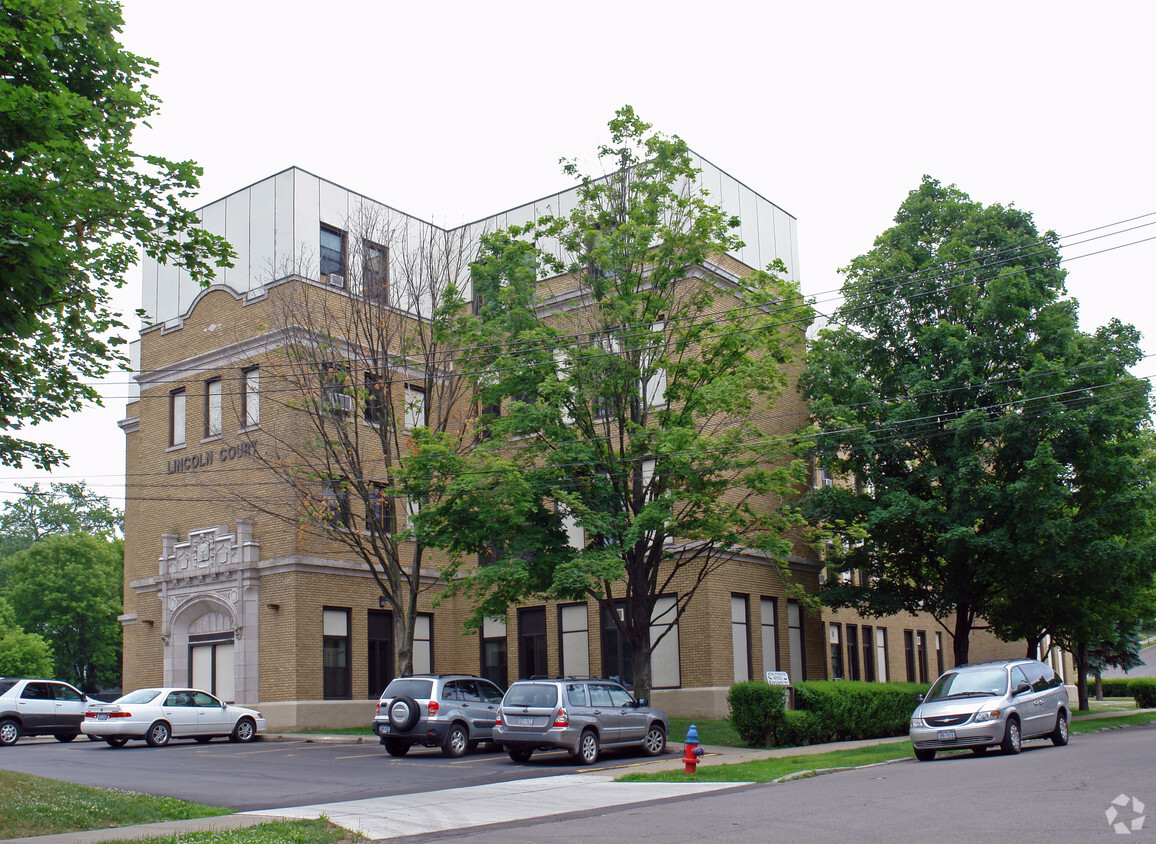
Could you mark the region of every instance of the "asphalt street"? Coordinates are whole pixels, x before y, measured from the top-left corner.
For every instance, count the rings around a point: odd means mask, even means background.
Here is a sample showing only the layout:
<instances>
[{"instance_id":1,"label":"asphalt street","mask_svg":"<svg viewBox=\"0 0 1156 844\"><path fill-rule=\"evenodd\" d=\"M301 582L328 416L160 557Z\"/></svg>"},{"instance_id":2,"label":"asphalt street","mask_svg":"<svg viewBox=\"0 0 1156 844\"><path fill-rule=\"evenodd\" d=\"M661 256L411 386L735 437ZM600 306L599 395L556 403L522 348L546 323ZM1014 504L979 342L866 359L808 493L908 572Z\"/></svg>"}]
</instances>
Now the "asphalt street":
<instances>
[{"instance_id":1,"label":"asphalt street","mask_svg":"<svg viewBox=\"0 0 1156 844\"><path fill-rule=\"evenodd\" d=\"M1103 674L1103 678L1117 678L1156 677L1156 644L1143 648L1140 652L1140 656L1144 664L1132 669L1126 673L1118 669L1108 669Z\"/></svg>"}]
</instances>

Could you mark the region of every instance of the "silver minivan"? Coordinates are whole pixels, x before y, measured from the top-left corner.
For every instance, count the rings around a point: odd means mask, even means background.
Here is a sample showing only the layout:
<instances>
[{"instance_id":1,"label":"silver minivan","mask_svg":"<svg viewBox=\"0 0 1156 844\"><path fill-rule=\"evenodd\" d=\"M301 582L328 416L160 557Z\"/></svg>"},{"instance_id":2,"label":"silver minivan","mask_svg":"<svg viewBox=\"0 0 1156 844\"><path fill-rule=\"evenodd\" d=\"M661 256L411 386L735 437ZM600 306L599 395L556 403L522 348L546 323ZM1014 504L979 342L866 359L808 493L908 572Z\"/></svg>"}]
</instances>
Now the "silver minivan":
<instances>
[{"instance_id":1,"label":"silver minivan","mask_svg":"<svg viewBox=\"0 0 1156 844\"><path fill-rule=\"evenodd\" d=\"M1048 738L1058 747L1068 744L1069 706L1068 695L1061 680L1049 666L1036 660L1020 659L965 665L951 669L938 678L912 714L909 732L916 757L921 761L931 761L939 750L969 749L979 754L997 745L1007 754L1020 753L1023 739Z\"/></svg>"}]
</instances>

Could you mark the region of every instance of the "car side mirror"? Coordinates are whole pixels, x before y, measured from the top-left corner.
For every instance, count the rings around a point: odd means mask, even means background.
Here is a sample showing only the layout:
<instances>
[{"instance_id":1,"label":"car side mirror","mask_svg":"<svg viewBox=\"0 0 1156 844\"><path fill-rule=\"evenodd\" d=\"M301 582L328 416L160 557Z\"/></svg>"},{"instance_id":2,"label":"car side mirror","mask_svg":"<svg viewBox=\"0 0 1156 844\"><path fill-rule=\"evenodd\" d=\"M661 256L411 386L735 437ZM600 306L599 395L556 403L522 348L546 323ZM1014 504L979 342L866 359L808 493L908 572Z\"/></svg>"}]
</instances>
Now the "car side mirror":
<instances>
[{"instance_id":1,"label":"car side mirror","mask_svg":"<svg viewBox=\"0 0 1156 844\"><path fill-rule=\"evenodd\" d=\"M1031 686L1027 682L1022 682L1017 684L1013 692L1013 696L1017 696L1021 694L1030 690Z\"/></svg>"},{"instance_id":2,"label":"car side mirror","mask_svg":"<svg viewBox=\"0 0 1156 844\"><path fill-rule=\"evenodd\" d=\"M922 703L925 699L925 695L921 693L915 694L915 699L917 703Z\"/></svg>"},{"instance_id":3,"label":"car side mirror","mask_svg":"<svg viewBox=\"0 0 1156 844\"><path fill-rule=\"evenodd\" d=\"M635 701L635 708L641 707L645 707L649 705L649 702L647 698L640 698Z\"/></svg>"}]
</instances>

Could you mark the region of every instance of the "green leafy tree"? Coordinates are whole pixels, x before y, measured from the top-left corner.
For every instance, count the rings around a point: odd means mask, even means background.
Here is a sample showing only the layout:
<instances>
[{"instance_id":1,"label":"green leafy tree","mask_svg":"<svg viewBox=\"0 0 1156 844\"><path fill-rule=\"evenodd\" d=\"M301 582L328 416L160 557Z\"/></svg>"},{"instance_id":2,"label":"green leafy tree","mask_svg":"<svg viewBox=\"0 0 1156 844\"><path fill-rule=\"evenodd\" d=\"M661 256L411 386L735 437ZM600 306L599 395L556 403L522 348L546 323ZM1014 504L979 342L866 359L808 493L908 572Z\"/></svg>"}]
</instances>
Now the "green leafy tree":
<instances>
[{"instance_id":1,"label":"green leafy tree","mask_svg":"<svg viewBox=\"0 0 1156 844\"><path fill-rule=\"evenodd\" d=\"M118 685L120 680L121 626L117 616L122 612L123 541L82 535L50 536L9 558L6 596L18 621L26 631L38 634L51 646L58 677L86 691Z\"/></svg>"},{"instance_id":2,"label":"green leafy tree","mask_svg":"<svg viewBox=\"0 0 1156 844\"><path fill-rule=\"evenodd\" d=\"M621 674L643 696L652 686L651 653L705 581L741 552L785 567L796 513L789 505L804 470L769 428L770 409L790 383L791 365L811 316L794 285L781 278L782 264L740 279L710 270L724 253L737 247L736 220L720 211L699 188L691 154L681 139L654 132L627 106L609 123L611 139L598 153L609 175L585 176L570 162L563 169L579 183L574 211L487 235L471 271L477 316L460 319L456 367L473 381L482 407L477 447L464 454L436 437L426 437L409 481L416 489L437 488L440 504L421 510L418 533L464 557L489 563L457 572L452 584L475 598L475 624L530 596L596 600L631 654ZM656 603L673 594L678 602L655 628ZM572 548L567 532L585 537Z\"/></svg>"},{"instance_id":3,"label":"green leafy tree","mask_svg":"<svg viewBox=\"0 0 1156 844\"><path fill-rule=\"evenodd\" d=\"M123 285L126 270L135 263L138 245L160 261L178 263L199 280L210 278L213 264L225 265L233 252L223 240L197 227L196 214L180 206L196 189L200 169L190 161L176 162L135 152L130 145L133 130L157 111L159 101L144 84L154 71L154 63L124 50L116 38L122 25L120 4L109 0L6 0L0 12L0 269L0 429L0 465L21 466L25 460L46 469L65 459L59 447L23 441L9 432L80 409L86 401L100 401L93 382L107 372L112 361L125 361L116 332L126 326L111 305L111 291Z\"/></svg>"},{"instance_id":4,"label":"green leafy tree","mask_svg":"<svg viewBox=\"0 0 1156 844\"><path fill-rule=\"evenodd\" d=\"M52 677L53 663L50 648L41 636L24 632L16 621L14 612L6 600L0 597L0 676L13 677Z\"/></svg>"},{"instance_id":5,"label":"green leafy tree","mask_svg":"<svg viewBox=\"0 0 1156 844\"><path fill-rule=\"evenodd\" d=\"M91 491L85 481L71 483L52 483L47 491L37 483L30 486L17 484L22 497L5 502L0 513L0 560L17 551L25 549L46 536L76 533L87 533L111 539L121 534L123 527L123 512L111 505L108 498Z\"/></svg>"},{"instance_id":6,"label":"green leafy tree","mask_svg":"<svg viewBox=\"0 0 1156 844\"><path fill-rule=\"evenodd\" d=\"M844 270L843 303L814 343L801 382L820 429L821 459L829 469L855 477L860 491L832 488L812 497L808 518L838 539L834 563L843 570L860 569L863 586L832 579L823 600L879 616L903 610L932 612L952 637L956 664L968 662L970 632L991 621L998 633L1038 643L1046 634L1066 644L1098 640L1107 601L1092 609L1093 584L1106 577L1127 593L1140 583L1131 573L1148 565L1135 530L1151 523L1144 494L1129 487L1145 475L1137 463L1149 415L1148 385L1126 371L1141 358L1134 329L1114 321L1091 336L1078 331L1076 302L1066 298L1055 234L1039 234L1029 213L997 204L986 207L926 176L900 207L894 224ZM1072 611L1082 603L1087 610L1080 622Z\"/></svg>"}]
</instances>

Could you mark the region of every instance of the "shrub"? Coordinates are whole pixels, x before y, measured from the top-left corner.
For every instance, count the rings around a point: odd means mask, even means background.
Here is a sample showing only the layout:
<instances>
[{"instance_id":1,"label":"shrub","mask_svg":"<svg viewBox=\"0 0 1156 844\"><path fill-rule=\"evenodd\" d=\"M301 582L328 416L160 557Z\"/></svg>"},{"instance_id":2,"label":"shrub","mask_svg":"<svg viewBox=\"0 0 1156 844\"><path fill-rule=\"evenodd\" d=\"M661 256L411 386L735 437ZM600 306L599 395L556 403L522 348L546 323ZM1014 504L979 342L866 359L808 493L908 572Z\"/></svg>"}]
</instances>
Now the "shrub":
<instances>
[{"instance_id":1,"label":"shrub","mask_svg":"<svg viewBox=\"0 0 1156 844\"><path fill-rule=\"evenodd\" d=\"M1101 679L1103 694L1107 697L1126 697L1130 695L1128 685L1131 681L1125 678L1116 678L1112 679ZM1094 678L1088 681L1088 694L1091 699L1095 696L1095 683Z\"/></svg>"},{"instance_id":2,"label":"shrub","mask_svg":"<svg viewBox=\"0 0 1156 844\"><path fill-rule=\"evenodd\" d=\"M828 734L825 730L819 717L815 712L800 710L785 711L785 718L783 726L777 738L775 746L786 747L795 747L822 743L829 740Z\"/></svg>"},{"instance_id":3,"label":"shrub","mask_svg":"<svg viewBox=\"0 0 1156 844\"><path fill-rule=\"evenodd\" d=\"M1156 678L1137 678L1129 681L1127 686L1128 692L1135 700L1138 707L1143 708L1149 708L1156 707Z\"/></svg>"},{"instance_id":4,"label":"shrub","mask_svg":"<svg viewBox=\"0 0 1156 844\"><path fill-rule=\"evenodd\" d=\"M817 717L826 740L853 740L901 735L907 732L911 714L917 704L916 696L927 691L927 684L858 682L852 681L817 681L796 684L796 709L812 713Z\"/></svg>"},{"instance_id":5,"label":"shrub","mask_svg":"<svg viewBox=\"0 0 1156 844\"><path fill-rule=\"evenodd\" d=\"M728 694L728 703L730 710L730 721L745 744L751 747L761 747L772 746L781 732L785 721L784 688L769 685L762 682L749 681L734 684Z\"/></svg>"}]
</instances>

